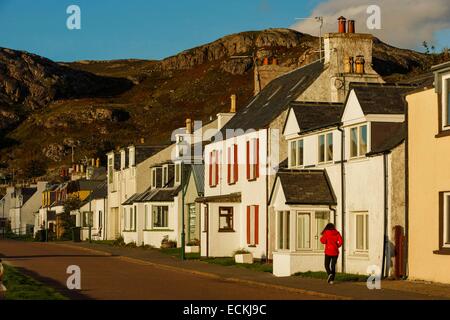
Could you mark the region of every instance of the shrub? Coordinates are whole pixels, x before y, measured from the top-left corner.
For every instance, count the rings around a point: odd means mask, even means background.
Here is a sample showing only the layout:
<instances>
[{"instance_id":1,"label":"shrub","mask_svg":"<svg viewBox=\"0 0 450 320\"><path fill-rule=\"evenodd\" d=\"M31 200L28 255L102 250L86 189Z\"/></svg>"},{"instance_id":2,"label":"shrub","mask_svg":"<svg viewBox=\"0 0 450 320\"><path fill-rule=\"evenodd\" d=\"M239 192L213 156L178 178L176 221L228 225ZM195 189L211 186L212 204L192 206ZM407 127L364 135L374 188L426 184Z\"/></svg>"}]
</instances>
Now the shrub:
<instances>
[{"instance_id":1,"label":"shrub","mask_svg":"<svg viewBox=\"0 0 450 320\"><path fill-rule=\"evenodd\" d=\"M161 248L163 249L172 248L176 248L177 246L177 242L173 240L169 240L168 236L165 236L161 242Z\"/></svg>"},{"instance_id":2,"label":"shrub","mask_svg":"<svg viewBox=\"0 0 450 320\"><path fill-rule=\"evenodd\" d=\"M244 249L239 249L235 251L233 255L234 256L240 254L249 254L250 252L248 250Z\"/></svg>"},{"instance_id":3,"label":"shrub","mask_svg":"<svg viewBox=\"0 0 450 320\"><path fill-rule=\"evenodd\" d=\"M186 245L189 246L198 246L200 245L200 241L198 239L194 239L188 242L187 243Z\"/></svg>"},{"instance_id":4,"label":"shrub","mask_svg":"<svg viewBox=\"0 0 450 320\"><path fill-rule=\"evenodd\" d=\"M121 236L115 240L114 241L112 244L114 246L125 246L125 244L123 236Z\"/></svg>"}]
</instances>

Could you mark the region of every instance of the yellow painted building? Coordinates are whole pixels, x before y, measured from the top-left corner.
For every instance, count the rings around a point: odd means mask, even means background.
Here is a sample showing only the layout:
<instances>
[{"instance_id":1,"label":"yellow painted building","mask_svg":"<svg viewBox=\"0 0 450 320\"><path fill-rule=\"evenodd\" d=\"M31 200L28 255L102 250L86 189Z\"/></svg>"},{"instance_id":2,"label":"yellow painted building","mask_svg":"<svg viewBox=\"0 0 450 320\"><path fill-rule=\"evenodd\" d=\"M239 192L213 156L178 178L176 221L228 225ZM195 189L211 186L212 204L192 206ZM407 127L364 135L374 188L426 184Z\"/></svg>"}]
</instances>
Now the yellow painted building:
<instances>
[{"instance_id":1,"label":"yellow painted building","mask_svg":"<svg viewBox=\"0 0 450 320\"><path fill-rule=\"evenodd\" d=\"M417 91L406 96L408 107L408 207L409 240L408 245L409 269L409 278L446 283L450 283L450 140L450 63L445 63L432 68L435 76L434 84Z\"/></svg>"}]
</instances>

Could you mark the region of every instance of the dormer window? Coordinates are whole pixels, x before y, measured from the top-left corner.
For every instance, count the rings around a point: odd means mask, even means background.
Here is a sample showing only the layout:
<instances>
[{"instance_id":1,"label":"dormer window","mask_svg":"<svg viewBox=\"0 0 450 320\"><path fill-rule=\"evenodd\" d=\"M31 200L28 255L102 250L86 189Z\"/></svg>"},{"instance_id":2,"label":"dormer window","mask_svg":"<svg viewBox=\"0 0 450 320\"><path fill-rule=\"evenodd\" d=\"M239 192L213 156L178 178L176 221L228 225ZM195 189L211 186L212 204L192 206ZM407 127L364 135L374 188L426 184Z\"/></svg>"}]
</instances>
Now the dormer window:
<instances>
[{"instance_id":1,"label":"dormer window","mask_svg":"<svg viewBox=\"0 0 450 320\"><path fill-rule=\"evenodd\" d=\"M157 188L161 187L162 177L162 168L160 167L156 167L151 169L151 187L153 188Z\"/></svg>"},{"instance_id":2,"label":"dormer window","mask_svg":"<svg viewBox=\"0 0 450 320\"><path fill-rule=\"evenodd\" d=\"M350 157L352 158L363 157L368 152L367 125L360 125L362 126L358 126L350 128Z\"/></svg>"},{"instance_id":3,"label":"dormer window","mask_svg":"<svg viewBox=\"0 0 450 320\"><path fill-rule=\"evenodd\" d=\"M166 165L163 167L162 176L162 184L163 186L167 185L169 176L169 172L168 172L169 170L168 165Z\"/></svg>"},{"instance_id":4,"label":"dormer window","mask_svg":"<svg viewBox=\"0 0 450 320\"><path fill-rule=\"evenodd\" d=\"M181 163L177 163L176 165L175 163L175 184L180 184L181 182Z\"/></svg>"},{"instance_id":5,"label":"dormer window","mask_svg":"<svg viewBox=\"0 0 450 320\"><path fill-rule=\"evenodd\" d=\"M333 135L332 133L329 133L325 134L319 135L318 140L318 162L321 163L331 162L333 159Z\"/></svg>"},{"instance_id":6,"label":"dormer window","mask_svg":"<svg viewBox=\"0 0 450 320\"><path fill-rule=\"evenodd\" d=\"M303 166L303 153L304 155L303 148L303 138L299 140L291 141L290 144L290 167L299 167Z\"/></svg>"}]
</instances>

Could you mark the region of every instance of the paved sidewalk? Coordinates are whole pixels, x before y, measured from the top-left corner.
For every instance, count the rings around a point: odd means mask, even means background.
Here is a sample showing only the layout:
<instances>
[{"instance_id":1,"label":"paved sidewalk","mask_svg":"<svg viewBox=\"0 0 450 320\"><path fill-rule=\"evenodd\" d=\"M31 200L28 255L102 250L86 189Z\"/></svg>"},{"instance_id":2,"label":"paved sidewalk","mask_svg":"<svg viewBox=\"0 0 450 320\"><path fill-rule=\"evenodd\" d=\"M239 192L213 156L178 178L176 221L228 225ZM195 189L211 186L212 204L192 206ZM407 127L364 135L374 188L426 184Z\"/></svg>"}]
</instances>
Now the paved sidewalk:
<instances>
[{"instance_id":1,"label":"paved sidewalk","mask_svg":"<svg viewBox=\"0 0 450 320\"><path fill-rule=\"evenodd\" d=\"M101 244L91 244L84 242L82 243L59 243L55 245L83 248L90 251L100 253L100 252L120 257L136 263L145 263L164 268L172 268L195 274L223 279L229 281L242 282L272 288L282 288L296 292L303 292L323 298L332 299L392 300L406 299L410 300L427 299L450 299L450 286L406 281L396 281L386 280L382 281L382 290L369 290L365 283L343 282L337 282L333 285L328 285L324 280L298 277L297 276L280 278L271 274L233 266L224 266L193 260L182 261L178 258L153 250L147 250L140 248L115 247Z\"/></svg>"}]
</instances>

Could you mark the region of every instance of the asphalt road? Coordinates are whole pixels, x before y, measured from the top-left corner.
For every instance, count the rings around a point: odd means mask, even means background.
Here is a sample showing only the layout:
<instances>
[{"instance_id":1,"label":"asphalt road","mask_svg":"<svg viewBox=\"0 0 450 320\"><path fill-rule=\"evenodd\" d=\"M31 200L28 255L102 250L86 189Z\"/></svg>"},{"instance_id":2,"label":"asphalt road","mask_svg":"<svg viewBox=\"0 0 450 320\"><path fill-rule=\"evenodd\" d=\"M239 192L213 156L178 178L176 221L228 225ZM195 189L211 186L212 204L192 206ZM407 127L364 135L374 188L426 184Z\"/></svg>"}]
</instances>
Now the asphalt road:
<instances>
[{"instance_id":1,"label":"asphalt road","mask_svg":"<svg viewBox=\"0 0 450 320\"><path fill-rule=\"evenodd\" d=\"M21 271L50 286L72 299L119 300L197 300L202 299L225 300L290 300L317 299L320 297L274 288L266 288L255 285L228 281L178 270L169 270L130 259L108 255L71 247L66 247L53 244L0 240L0 255L5 262L16 267ZM81 290L68 290L66 283L69 276L66 272L67 268L72 265L80 266L81 272Z\"/></svg>"}]
</instances>

